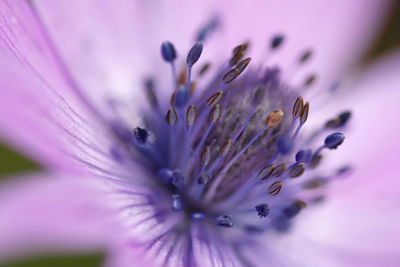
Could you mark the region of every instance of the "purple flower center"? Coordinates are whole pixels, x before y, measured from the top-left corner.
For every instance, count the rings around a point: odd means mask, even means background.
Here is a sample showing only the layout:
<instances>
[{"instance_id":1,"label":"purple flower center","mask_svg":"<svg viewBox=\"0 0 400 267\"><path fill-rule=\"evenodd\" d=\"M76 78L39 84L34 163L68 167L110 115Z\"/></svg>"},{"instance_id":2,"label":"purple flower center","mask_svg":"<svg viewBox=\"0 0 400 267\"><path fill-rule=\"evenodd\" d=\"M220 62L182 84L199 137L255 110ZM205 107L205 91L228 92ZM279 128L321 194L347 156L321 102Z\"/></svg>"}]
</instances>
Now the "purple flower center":
<instances>
[{"instance_id":1,"label":"purple flower center","mask_svg":"<svg viewBox=\"0 0 400 267\"><path fill-rule=\"evenodd\" d=\"M310 107L309 101L305 103L299 92L314 82L315 76L307 77L302 89L292 86L282 78L282 71L277 67L250 66L251 58L245 56L250 43L240 44L233 49L232 56L213 70L211 63L197 64L203 51L203 43L197 42L188 52L185 67L178 70L175 63L178 53L171 42L164 42L161 46L161 56L171 67L173 85L168 102L158 97L156 84L152 78L144 82L149 110L144 112L144 124L132 130L133 144L140 153L145 167L156 182L171 197L164 199L160 205L168 205L171 213L183 213L182 225L195 221L199 221L219 227L234 228L253 233L271 230L284 231L288 229L292 221L308 204L320 203L324 196L320 189L333 178L344 173L338 170L333 174L315 176L315 171L321 161L323 148L335 149L345 140L342 133L329 134L322 145L315 146L314 139L328 130L343 128L352 114L347 111L328 121L311 136L305 136L300 133L308 118ZM272 53L284 43L284 35L272 37L269 48ZM306 63L312 56L311 50L307 50L296 60L299 65ZM211 24L199 34L198 41L203 41L215 25Z\"/></svg>"}]
</instances>

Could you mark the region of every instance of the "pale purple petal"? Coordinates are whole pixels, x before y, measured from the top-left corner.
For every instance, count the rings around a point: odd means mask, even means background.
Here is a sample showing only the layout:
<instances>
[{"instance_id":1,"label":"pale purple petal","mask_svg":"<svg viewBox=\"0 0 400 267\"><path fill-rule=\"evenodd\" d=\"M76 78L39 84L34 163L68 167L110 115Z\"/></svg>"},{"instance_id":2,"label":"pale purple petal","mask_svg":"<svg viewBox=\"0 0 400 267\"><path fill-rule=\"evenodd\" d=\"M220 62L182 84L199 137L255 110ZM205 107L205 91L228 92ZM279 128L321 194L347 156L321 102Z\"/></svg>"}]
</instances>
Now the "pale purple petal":
<instances>
[{"instance_id":1,"label":"pale purple petal","mask_svg":"<svg viewBox=\"0 0 400 267\"><path fill-rule=\"evenodd\" d=\"M317 1L300 2L256 1L249 2L231 1L205 1L199 2L171 1L165 2L155 1L135 2L122 0L113 2L103 1L70 1L66 2L40 1L35 2L38 11L45 23L53 40L62 53L71 70L86 89L98 94L123 95L131 97L138 96L138 90L145 75L157 75L168 70L160 58L159 51L161 42L169 40L175 43L182 60L194 41L195 35L204 24L215 15L220 15L222 27L217 30L205 47L204 58L220 61L230 56L230 49L239 43L249 39L252 43L252 54L258 63L263 61L262 52L267 46L267 40L274 34L283 32L287 37L287 44L275 59L282 66L289 66L297 59L302 51L307 48L315 48L316 55L312 63L302 70L300 74L315 72L320 76L321 86L327 86L327 82L339 78L344 68L353 63L365 50L371 42L391 2L374 0L364 1L336 1L328 3Z\"/></svg>"},{"instance_id":2,"label":"pale purple petal","mask_svg":"<svg viewBox=\"0 0 400 267\"><path fill-rule=\"evenodd\" d=\"M116 223L114 213L109 205L104 202L104 196L107 191L105 187L91 178L84 179L58 174L48 173L14 178L7 183L3 183L0 189L0 200L2 208L0 210L0 258L2 259L35 253L64 252L83 252L98 251L106 249L118 228Z\"/></svg>"}]
</instances>

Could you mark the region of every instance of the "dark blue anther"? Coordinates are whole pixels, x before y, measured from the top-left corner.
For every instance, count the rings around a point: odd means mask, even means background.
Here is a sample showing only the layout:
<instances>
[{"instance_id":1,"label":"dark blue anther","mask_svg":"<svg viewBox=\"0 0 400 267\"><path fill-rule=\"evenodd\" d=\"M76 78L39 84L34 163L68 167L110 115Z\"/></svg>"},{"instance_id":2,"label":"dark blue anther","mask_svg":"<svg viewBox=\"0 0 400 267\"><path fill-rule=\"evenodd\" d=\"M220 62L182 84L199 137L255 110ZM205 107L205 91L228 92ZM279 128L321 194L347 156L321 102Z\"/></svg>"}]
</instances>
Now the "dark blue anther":
<instances>
[{"instance_id":1,"label":"dark blue anther","mask_svg":"<svg viewBox=\"0 0 400 267\"><path fill-rule=\"evenodd\" d=\"M342 144L345 138L343 134L341 133L334 133L325 138L324 145L327 148L331 149L335 149L340 145Z\"/></svg>"},{"instance_id":2,"label":"dark blue anther","mask_svg":"<svg viewBox=\"0 0 400 267\"><path fill-rule=\"evenodd\" d=\"M352 167L348 165L344 166L340 168L337 170L337 174L340 175L344 174L352 170Z\"/></svg>"},{"instance_id":3,"label":"dark blue anther","mask_svg":"<svg viewBox=\"0 0 400 267\"><path fill-rule=\"evenodd\" d=\"M166 169L161 169L158 173L158 177L163 183L168 184L172 182L173 172L169 169L168 169L164 168Z\"/></svg>"},{"instance_id":4,"label":"dark blue anther","mask_svg":"<svg viewBox=\"0 0 400 267\"><path fill-rule=\"evenodd\" d=\"M175 48L171 42L167 41L165 41L164 43L163 41L161 48L161 52L163 59L167 62L173 62L176 58L176 52Z\"/></svg>"},{"instance_id":5,"label":"dark blue anther","mask_svg":"<svg viewBox=\"0 0 400 267\"><path fill-rule=\"evenodd\" d=\"M294 217L300 213L301 209L301 208L295 205L291 205L289 206L284 209L283 210L283 214L289 219L293 218Z\"/></svg>"},{"instance_id":6,"label":"dark blue anther","mask_svg":"<svg viewBox=\"0 0 400 267\"><path fill-rule=\"evenodd\" d=\"M284 36L280 34L279 34L275 36L274 36L271 41L271 49L275 49L279 47L283 42L284 40Z\"/></svg>"},{"instance_id":7,"label":"dark blue anther","mask_svg":"<svg viewBox=\"0 0 400 267\"><path fill-rule=\"evenodd\" d=\"M268 216L268 215L270 211L270 210L269 206L265 203L261 204L260 204L255 207L255 208L258 213L258 215L260 218Z\"/></svg>"},{"instance_id":8,"label":"dark blue anther","mask_svg":"<svg viewBox=\"0 0 400 267\"><path fill-rule=\"evenodd\" d=\"M305 150L302 150L296 153L296 157L295 155L296 161L298 163L309 162L311 160L312 156L312 151L309 149Z\"/></svg>"},{"instance_id":9,"label":"dark blue anther","mask_svg":"<svg viewBox=\"0 0 400 267\"><path fill-rule=\"evenodd\" d=\"M184 174L183 171L179 170L180 169L176 169L172 171L172 176L171 183L176 187L179 189L183 187L185 180Z\"/></svg>"},{"instance_id":10,"label":"dark blue anther","mask_svg":"<svg viewBox=\"0 0 400 267\"><path fill-rule=\"evenodd\" d=\"M233 223L232 218L230 215L225 215L227 214L220 216L216 218L216 222L218 226L226 227L228 228L233 227Z\"/></svg>"},{"instance_id":11,"label":"dark blue anther","mask_svg":"<svg viewBox=\"0 0 400 267\"><path fill-rule=\"evenodd\" d=\"M198 33L196 38L197 42L202 42L217 28L219 24L219 20L218 17L213 17L203 28L202 27Z\"/></svg>"},{"instance_id":12,"label":"dark blue anther","mask_svg":"<svg viewBox=\"0 0 400 267\"><path fill-rule=\"evenodd\" d=\"M285 154L287 154L291 152L293 146L293 142L292 139L287 136L285 136L278 140L277 145L280 153Z\"/></svg>"},{"instance_id":13,"label":"dark blue anther","mask_svg":"<svg viewBox=\"0 0 400 267\"><path fill-rule=\"evenodd\" d=\"M203 48L203 44L201 43L196 43L190 50L187 57L187 65L190 67L192 67L198 60L202 52Z\"/></svg>"},{"instance_id":14,"label":"dark blue anther","mask_svg":"<svg viewBox=\"0 0 400 267\"><path fill-rule=\"evenodd\" d=\"M134 134L135 138L139 144L145 144L149 134L148 134L147 130L143 129L139 127L136 127L134 130Z\"/></svg>"},{"instance_id":15,"label":"dark blue anther","mask_svg":"<svg viewBox=\"0 0 400 267\"><path fill-rule=\"evenodd\" d=\"M347 123L351 116L351 111L345 111L343 112L338 116L340 120L340 122L338 126L339 127L343 126Z\"/></svg>"},{"instance_id":16,"label":"dark blue anther","mask_svg":"<svg viewBox=\"0 0 400 267\"><path fill-rule=\"evenodd\" d=\"M180 85L177 91L176 90L175 99L175 103L176 107L180 108L185 106L189 98L189 91L185 85Z\"/></svg>"},{"instance_id":17,"label":"dark blue anther","mask_svg":"<svg viewBox=\"0 0 400 267\"><path fill-rule=\"evenodd\" d=\"M175 211L181 211L183 207L181 198L179 194L176 194L172 195L172 210Z\"/></svg>"}]
</instances>

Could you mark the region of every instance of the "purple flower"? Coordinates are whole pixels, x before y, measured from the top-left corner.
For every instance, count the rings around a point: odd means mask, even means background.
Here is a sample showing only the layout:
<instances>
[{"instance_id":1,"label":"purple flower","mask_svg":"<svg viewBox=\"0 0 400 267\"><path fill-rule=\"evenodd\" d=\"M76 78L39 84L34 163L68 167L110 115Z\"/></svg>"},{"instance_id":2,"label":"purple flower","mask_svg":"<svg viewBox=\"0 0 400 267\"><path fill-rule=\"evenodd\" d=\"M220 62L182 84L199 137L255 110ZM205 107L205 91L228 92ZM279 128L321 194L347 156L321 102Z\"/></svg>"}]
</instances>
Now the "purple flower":
<instances>
[{"instance_id":1,"label":"purple flower","mask_svg":"<svg viewBox=\"0 0 400 267\"><path fill-rule=\"evenodd\" d=\"M4 1L0 5L0 87L0 133L3 139L43 165L47 171L12 180L0 187L0 260L40 252L107 250L109 266L337 266L374 266L399 262L398 168L397 163L399 125L395 117L398 113L400 56L396 52L365 69L350 74L349 68L365 51L389 6L388 2L374 0L280 3L269 1L243 2L125 1Z\"/></svg>"}]
</instances>

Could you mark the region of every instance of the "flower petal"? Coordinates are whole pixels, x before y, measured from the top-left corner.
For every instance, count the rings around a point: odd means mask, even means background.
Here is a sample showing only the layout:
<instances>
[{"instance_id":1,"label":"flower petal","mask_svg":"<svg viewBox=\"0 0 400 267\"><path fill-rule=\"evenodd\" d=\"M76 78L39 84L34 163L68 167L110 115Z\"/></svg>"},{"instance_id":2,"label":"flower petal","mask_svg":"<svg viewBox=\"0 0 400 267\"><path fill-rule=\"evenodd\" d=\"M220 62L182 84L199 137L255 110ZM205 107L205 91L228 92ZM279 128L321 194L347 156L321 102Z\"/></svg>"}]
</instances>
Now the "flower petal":
<instances>
[{"instance_id":1,"label":"flower petal","mask_svg":"<svg viewBox=\"0 0 400 267\"><path fill-rule=\"evenodd\" d=\"M317 0L304 2L290 1L254 1L250 2L232 1L199 1L194 3L178 0L165 2L153 1L138 2L126 1L79 1L57 2L46 0L35 2L39 13L43 19L50 34L72 70L87 89L100 88L113 88L113 94L119 92L131 97L137 94L144 76L151 74L158 75L161 70L169 71L163 64L159 53L161 41L170 40L176 44L180 58L185 58L186 53L191 46L198 31L205 23L215 15L220 16L222 27L211 39L211 43L205 47L204 57L219 61L230 56L230 48L247 39L252 40L252 54L257 58L265 51L266 39L278 32L283 32L287 37L288 41L282 54L276 60L280 66L291 66L303 50L310 47L316 50L317 56L300 74L312 71L320 75L321 87L342 75L343 69L360 57L371 42L382 21L391 1L370 0L366 2L362 0L350 1L333 1L327 4Z\"/></svg>"},{"instance_id":2,"label":"flower petal","mask_svg":"<svg viewBox=\"0 0 400 267\"><path fill-rule=\"evenodd\" d=\"M107 191L97 180L71 177L65 174L40 174L17 178L11 180L0 188L0 200L2 207L0 211L0 259L4 259L34 253L67 252L80 252L99 251L107 247L118 227L115 221L114 213L102 197Z\"/></svg>"}]
</instances>

